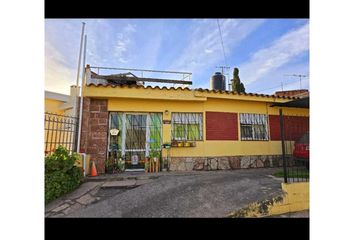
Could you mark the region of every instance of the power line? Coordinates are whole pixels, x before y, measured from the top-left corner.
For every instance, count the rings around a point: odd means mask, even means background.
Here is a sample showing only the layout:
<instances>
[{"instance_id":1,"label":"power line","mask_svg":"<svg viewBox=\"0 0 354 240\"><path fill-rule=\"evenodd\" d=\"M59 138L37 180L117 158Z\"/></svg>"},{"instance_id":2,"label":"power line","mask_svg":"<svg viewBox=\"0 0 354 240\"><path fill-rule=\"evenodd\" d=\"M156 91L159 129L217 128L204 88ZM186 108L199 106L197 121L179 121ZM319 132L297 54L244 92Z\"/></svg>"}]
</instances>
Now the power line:
<instances>
[{"instance_id":1,"label":"power line","mask_svg":"<svg viewBox=\"0 0 354 240\"><path fill-rule=\"evenodd\" d=\"M255 90L255 92L262 92L268 90L279 88L281 88L285 86L287 86L295 83L293 82L289 82L291 83L283 84L281 82L281 85L278 85L278 86L265 89L261 90Z\"/></svg>"},{"instance_id":2,"label":"power line","mask_svg":"<svg viewBox=\"0 0 354 240\"><path fill-rule=\"evenodd\" d=\"M307 77L309 76L307 75L296 74L292 74L290 75L288 74L283 76L290 76L299 77L300 86L300 90L302 87L302 83L301 82L302 78Z\"/></svg>"},{"instance_id":3,"label":"power line","mask_svg":"<svg viewBox=\"0 0 354 240\"><path fill-rule=\"evenodd\" d=\"M224 57L225 65L227 66L226 56L224 46L223 40L222 36L221 29L219 22L219 19L217 19L217 21L219 32L220 37L221 41L222 48Z\"/></svg>"},{"instance_id":4,"label":"power line","mask_svg":"<svg viewBox=\"0 0 354 240\"><path fill-rule=\"evenodd\" d=\"M217 19L218 28L219 30L219 34L221 42L223 54L224 58L225 66L218 67L216 68L221 68L222 70L222 74L224 74L224 69L229 69L231 68L227 66L226 56L224 46L221 30L220 23L219 24L219 19ZM226 73L227 77L227 85L230 91L229 76L229 71Z\"/></svg>"}]
</instances>

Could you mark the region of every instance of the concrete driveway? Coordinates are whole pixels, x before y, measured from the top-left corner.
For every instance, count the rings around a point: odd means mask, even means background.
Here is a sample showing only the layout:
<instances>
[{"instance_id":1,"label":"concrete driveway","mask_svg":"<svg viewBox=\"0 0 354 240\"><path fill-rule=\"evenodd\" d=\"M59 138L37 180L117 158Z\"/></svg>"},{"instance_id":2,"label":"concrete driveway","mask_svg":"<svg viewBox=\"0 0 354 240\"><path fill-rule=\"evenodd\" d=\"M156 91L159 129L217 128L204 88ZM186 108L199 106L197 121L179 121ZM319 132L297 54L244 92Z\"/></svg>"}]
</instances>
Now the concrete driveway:
<instances>
[{"instance_id":1,"label":"concrete driveway","mask_svg":"<svg viewBox=\"0 0 354 240\"><path fill-rule=\"evenodd\" d=\"M282 193L281 186L282 179L277 179L269 175L279 169L244 169L246 170L222 171L196 172L184 175L178 174L164 175L150 182L129 190L117 190L116 194L70 214L64 217L225 217L233 211L246 206L252 202L263 200L278 196Z\"/></svg>"}]
</instances>

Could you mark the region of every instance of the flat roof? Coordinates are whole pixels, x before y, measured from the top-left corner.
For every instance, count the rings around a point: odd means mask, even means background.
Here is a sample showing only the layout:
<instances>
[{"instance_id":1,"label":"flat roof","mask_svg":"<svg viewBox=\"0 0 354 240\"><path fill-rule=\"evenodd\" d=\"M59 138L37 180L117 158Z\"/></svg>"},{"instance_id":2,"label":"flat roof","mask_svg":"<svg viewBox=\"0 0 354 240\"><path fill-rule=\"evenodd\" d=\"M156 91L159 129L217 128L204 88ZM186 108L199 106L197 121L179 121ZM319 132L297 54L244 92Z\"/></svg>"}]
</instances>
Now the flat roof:
<instances>
[{"instance_id":1,"label":"flat roof","mask_svg":"<svg viewBox=\"0 0 354 240\"><path fill-rule=\"evenodd\" d=\"M61 101L65 102L69 101L70 96L68 95L63 94L50 91L45 90L45 98L48 99L52 99Z\"/></svg>"}]
</instances>

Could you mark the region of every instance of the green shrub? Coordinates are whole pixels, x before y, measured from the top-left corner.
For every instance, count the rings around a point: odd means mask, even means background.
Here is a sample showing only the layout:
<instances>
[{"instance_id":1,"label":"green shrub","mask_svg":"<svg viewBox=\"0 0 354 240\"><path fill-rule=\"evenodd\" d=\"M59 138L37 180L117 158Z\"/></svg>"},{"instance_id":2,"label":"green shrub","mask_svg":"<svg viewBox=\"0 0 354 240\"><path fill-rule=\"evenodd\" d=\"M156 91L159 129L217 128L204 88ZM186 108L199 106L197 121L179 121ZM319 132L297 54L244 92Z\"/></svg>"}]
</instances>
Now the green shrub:
<instances>
[{"instance_id":1,"label":"green shrub","mask_svg":"<svg viewBox=\"0 0 354 240\"><path fill-rule=\"evenodd\" d=\"M81 168L75 166L75 164L79 159L79 155L76 153L69 155L69 153L63 146L59 146L52 155L48 155L45 159L45 202L47 203L75 189L79 186L81 182L83 177L83 173Z\"/></svg>"}]
</instances>

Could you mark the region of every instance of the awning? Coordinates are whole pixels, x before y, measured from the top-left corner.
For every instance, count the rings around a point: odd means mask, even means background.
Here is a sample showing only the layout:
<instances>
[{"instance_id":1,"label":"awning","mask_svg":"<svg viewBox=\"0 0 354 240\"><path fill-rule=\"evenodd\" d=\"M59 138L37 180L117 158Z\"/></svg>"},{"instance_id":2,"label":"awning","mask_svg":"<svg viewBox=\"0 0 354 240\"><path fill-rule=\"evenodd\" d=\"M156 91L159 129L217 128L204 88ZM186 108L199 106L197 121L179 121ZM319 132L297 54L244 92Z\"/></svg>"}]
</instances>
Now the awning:
<instances>
[{"instance_id":1,"label":"awning","mask_svg":"<svg viewBox=\"0 0 354 240\"><path fill-rule=\"evenodd\" d=\"M272 107L276 106L281 107L286 107L303 108L309 108L309 97L304 98L298 99L283 103L275 103L270 106Z\"/></svg>"}]
</instances>

